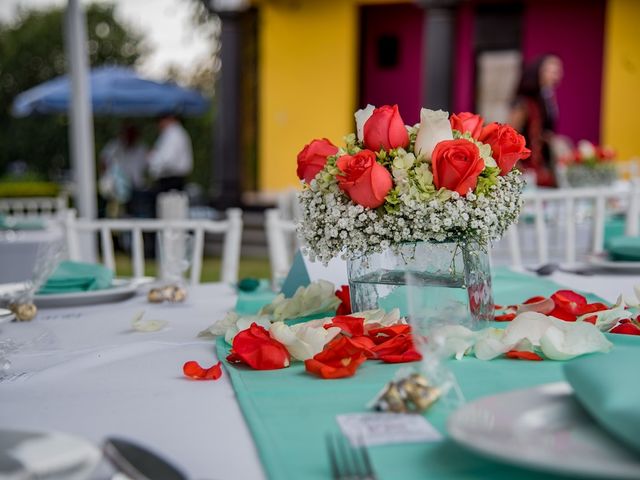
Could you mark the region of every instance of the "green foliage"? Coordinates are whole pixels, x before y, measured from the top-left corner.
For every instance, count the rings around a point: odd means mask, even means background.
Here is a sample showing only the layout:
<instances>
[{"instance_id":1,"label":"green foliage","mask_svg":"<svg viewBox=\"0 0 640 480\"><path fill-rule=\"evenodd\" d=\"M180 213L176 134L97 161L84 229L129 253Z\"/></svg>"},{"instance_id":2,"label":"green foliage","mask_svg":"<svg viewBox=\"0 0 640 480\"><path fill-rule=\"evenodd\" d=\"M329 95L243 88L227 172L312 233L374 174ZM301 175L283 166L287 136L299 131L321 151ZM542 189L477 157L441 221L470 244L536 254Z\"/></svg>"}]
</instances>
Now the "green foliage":
<instances>
[{"instance_id":1,"label":"green foliage","mask_svg":"<svg viewBox=\"0 0 640 480\"><path fill-rule=\"evenodd\" d=\"M477 186L475 190L475 194L480 195L488 195L491 188L492 187L497 184L497 178L500 173L500 169L495 167L488 167L479 175Z\"/></svg>"},{"instance_id":2,"label":"green foliage","mask_svg":"<svg viewBox=\"0 0 640 480\"><path fill-rule=\"evenodd\" d=\"M23 11L17 21L10 25L0 24L0 142L0 172L4 171L11 161L25 160L31 169L50 177L68 166L68 120L66 116L48 116L19 119L11 117L10 110L14 97L19 93L47 80L66 73L66 63L63 34L64 8L52 8L44 10ZM112 4L91 4L86 9L90 62L92 66L110 64L133 65L145 52L141 36L114 18ZM118 119L95 119L96 145L98 149L117 132Z\"/></svg>"}]
</instances>

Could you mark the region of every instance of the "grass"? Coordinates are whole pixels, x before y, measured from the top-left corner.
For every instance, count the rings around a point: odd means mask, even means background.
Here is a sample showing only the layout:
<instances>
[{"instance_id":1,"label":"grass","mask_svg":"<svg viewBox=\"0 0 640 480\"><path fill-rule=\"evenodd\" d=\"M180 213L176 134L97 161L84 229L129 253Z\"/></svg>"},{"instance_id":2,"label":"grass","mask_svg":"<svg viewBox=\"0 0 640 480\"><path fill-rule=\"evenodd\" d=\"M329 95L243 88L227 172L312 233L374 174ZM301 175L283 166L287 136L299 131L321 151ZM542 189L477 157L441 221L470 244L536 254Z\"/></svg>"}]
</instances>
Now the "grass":
<instances>
[{"instance_id":1,"label":"grass","mask_svg":"<svg viewBox=\"0 0 640 480\"><path fill-rule=\"evenodd\" d=\"M239 279L250 277L260 279L262 278L266 279L270 278L270 267L268 258L241 258L239 268ZM220 280L220 266L221 262L220 258L208 257L204 257L203 262L201 282L215 282ZM132 275L132 266L130 257L120 252L116 254L116 269L117 275L126 277ZM156 265L154 260L147 260L145 266L145 275L152 276L156 276Z\"/></svg>"}]
</instances>

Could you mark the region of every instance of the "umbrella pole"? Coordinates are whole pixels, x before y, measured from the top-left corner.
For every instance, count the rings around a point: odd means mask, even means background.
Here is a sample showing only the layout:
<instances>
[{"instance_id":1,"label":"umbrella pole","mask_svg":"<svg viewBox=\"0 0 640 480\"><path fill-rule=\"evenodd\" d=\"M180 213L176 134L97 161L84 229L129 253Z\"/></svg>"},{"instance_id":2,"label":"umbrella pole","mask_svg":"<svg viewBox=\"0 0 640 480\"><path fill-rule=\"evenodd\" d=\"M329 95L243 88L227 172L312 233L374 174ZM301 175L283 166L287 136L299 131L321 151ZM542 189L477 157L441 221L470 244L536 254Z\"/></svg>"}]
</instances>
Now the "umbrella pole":
<instances>
[{"instance_id":1,"label":"umbrella pole","mask_svg":"<svg viewBox=\"0 0 640 480\"><path fill-rule=\"evenodd\" d=\"M74 179L74 190L75 204L81 218L94 219L97 214L93 124L92 109L90 91L87 46L86 19L79 0L68 0L65 16L65 43L71 83L70 122L69 136L71 152L71 162ZM88 260L94 260L96 253L95 243L89 238L83 242L82 250Z\"/></svg>"}]
</instances>

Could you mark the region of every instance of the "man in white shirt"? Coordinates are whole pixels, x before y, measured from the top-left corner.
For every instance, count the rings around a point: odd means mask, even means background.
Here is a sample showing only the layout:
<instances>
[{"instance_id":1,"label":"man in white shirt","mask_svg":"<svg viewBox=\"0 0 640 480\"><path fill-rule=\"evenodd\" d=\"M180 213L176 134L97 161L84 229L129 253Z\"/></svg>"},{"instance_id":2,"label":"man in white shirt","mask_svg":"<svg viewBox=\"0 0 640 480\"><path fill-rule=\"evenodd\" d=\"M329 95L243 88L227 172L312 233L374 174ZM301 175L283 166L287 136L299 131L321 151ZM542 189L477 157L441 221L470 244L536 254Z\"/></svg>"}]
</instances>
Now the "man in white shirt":
<instances>
[{"instance_id":1,"label":"man in white shirt","mask_svg":"<svg viewBox=\"0 0 640 480\"><path fill-rule=\"evenodd\" d=\"M191 140L188 134L177 119L173 116L168 115L161 118L158 123L160 134L149 156L149 174L155 182L155 189L157 193L172 190L183 190L186 179L193 169L193 157Z\"/></svg>"}]
</instances>

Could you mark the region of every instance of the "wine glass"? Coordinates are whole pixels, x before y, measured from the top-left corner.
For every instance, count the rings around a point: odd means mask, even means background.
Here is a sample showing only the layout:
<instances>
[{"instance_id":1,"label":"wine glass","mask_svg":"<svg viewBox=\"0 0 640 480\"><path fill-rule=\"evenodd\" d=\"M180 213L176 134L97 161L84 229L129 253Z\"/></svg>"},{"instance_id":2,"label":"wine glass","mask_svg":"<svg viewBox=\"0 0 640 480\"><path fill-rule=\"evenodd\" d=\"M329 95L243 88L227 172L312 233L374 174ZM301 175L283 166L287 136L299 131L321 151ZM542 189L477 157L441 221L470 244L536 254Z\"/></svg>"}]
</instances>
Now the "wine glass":
<instances>
[{"instance_id":1,"label":"wine glass","mask_svg":"<svg viewBox=\"0 0 640 480\"><path fill-rule=\"evenodd\" d=\"M184 286L185 282L185 273L190 269L193 253L194 235L191 233L180 230L171 229L160 232L158 236L158 241L160 256L159 277L163 283Z\"/></svg>"}]
</instances>

